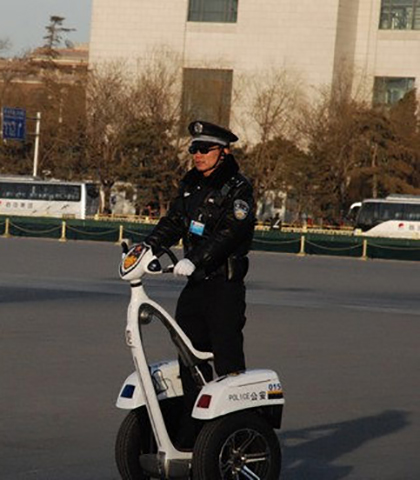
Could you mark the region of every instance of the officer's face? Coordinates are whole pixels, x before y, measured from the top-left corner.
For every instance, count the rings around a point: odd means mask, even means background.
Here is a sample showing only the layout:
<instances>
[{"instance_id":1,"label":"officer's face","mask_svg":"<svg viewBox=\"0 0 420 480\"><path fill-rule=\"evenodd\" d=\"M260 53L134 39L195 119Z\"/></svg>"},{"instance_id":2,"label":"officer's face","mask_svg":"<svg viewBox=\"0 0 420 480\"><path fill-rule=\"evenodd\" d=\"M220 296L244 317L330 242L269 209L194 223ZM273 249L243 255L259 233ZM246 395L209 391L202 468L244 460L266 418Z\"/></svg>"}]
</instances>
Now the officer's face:
<instances>
[{"instance_id":1,"label":"officer's face","mask_svg":"<svg viewBox=\"0 0 420 480\"><path fill-rule=\"evenodd\" d=\"M193 154L194 164L196 169L202 173L205 177L209 176L217 167L219 158L222 152L222 147L214 146L209 149L208 153L203 153L199 150Z\"/></svg>"}]
</instances>

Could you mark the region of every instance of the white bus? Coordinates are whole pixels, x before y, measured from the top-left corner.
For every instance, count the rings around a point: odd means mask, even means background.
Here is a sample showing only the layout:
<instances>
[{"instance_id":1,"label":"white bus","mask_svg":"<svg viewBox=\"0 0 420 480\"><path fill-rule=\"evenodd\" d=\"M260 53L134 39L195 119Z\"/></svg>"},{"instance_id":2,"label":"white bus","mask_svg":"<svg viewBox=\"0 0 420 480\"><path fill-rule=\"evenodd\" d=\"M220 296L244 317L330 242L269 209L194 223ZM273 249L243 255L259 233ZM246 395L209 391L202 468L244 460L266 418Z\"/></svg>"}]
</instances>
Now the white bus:
<instances>
[{"instance_id":1,"label":"white bus","mask_svg":"<svg viewBox=\"0 0 420 480\"><path fill-rule=\"evenodd\" d=\"M42 180L37 178L20 176L0 176L0 215L15 216L30 216L86 219L86 217L95 215L98 211L99 205L99 189L94 183L86 182L69 182L57 180Z\"/></svg>"},{"instance_id":2,"label":"white bus","mask_svg":"<svg viewBox=\"0 0 420 480\"><path fill-rule=\"evenodd\" d=\"M359 208L356 218L355 225L355 233L366 236L399 238L420 239L420 195L400 195L394 194L388 196L384 199L367 199L359 204L354 204L355 208Z\"/></svg>"}]
</instances>

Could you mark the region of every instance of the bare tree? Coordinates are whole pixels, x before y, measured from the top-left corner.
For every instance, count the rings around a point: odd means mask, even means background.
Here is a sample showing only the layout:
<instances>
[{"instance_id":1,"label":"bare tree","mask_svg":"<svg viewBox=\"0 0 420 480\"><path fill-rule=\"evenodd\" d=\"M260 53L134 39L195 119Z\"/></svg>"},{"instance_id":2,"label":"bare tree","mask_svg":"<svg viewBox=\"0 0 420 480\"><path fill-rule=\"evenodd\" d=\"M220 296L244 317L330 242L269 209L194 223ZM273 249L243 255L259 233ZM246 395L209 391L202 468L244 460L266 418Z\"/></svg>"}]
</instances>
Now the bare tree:
<instances>
[{"instance_id":1,"label":"bare tree","mask_svg":"<svg viewBox=\"0 0 420 480\"><path fill-rule=\"evenodd\" d=\"M275 137L282 136L286 138L292 137L294 133L295 112L303 97L302 86L299 80L295 74L287 70L276 70L272 69L259 75L256 79L254 76L252 88L254 91L254 96L249 113L249 117L257 126L259 134L259 143L263 143Z\"/></svg>"},{"instance_id":2,"label":"bare tree","mask_svg":"<svg viewBox=\"0 0 420 480\"><path fill-rule=\"evenodd\" d=\"M393 107L376 107L365 111L357 121L359 142L355 142L355 154L359 160L359 169L355 172L360 183L364 183L370 188L367 196L378 197L384 196L390 193L419 193L418 175L419 161L419 126L417 116L418 103L414 89Z\"/></svg>"},{"instance_id":3,"label":"bare tree","mask_svg":"<svg viewBox=\"0 0 420 480\"><path fill-rule=\"evenodd\" d=\"M304 99L302 85L297 75L287 70L270 69L254 75L248 79L244 78L239 81L239 87L236 91L234 97L235 101L239 100L246 105L244 115L245 121L256 133L250 146L247 150L244 163L246 173L251 177L254 183L257 199L263 201L267 191L285 191L286 185L284 170L287 160L290 164L290 158L303 154L296 145L297 141L296 135L297 131L295 126L297 117L296 113Z\"/></svg>"},{"instance_id":4,"label":"bare tree","mask_svg":"<svg viewBox=\"0 0 420 480\"><path fill-rule=\"evenodd\" d=\"M344 74L330 89L320 92L317 102L309 105L303 116L300 127L306 138L309 164L314 165L312 169L315 173L313 190L315 210L323 218L333 222L340 222L351 203L362 198L383 196L389 193L406 193L414 191L410 174L413 178L417 156L415 147L409 148L410 138L414 141L418 131L415 113L417 107L414 94L411 106L401 104L393 108L374 107L363 98L354 96L348 80ZM396 122L395 108L400 111L400 128ZM410 134L403 134L403 130L409 130Z\"/></svg>"},{"instance_id":5,"label":"bare tree","mask_svg":"<svg viewBox=\"0 0 420 480\"><path fill-rule=\"evenodd\" d=\"M1 62L0 67L0 105L29 109L34 105L35 101L33 93L34 87L32 84L32 93L25 82L33 73L32 67L28 59L24 57L14 57ZM29 134L24 142L9 140L4 140L0 141L0 172L10 174L29 174L31 170L33 139ZM31 128L31 122L28 120L27 131Z\"/></svg>"},{"instance_id":6,"label":"bare tree","mask_svg":"<svg viewBox=\"0 0 420 480\"><path fill-rule=\"evenodd\" d=\"M73 179L83 179L86 172L84 166L86 162L86 103L85 78L81 77L77 83L69 84L49 81L44 83L44 87L37 95L38 110L42 112L42 129L40 159L39 166L41 172L48 173L56 178Z\"/></svg>"},{"instance_id":7,"label":"bare tree","mask_svg":"<svg viewBox=\"0 0 420 480\"><path fill-rule=\"evenodd\" d=\"M351 93L346 84L335 83L333 87L320 92L318 98L313 103L309 104L303 114L299 127L304 136L307 147L308 161L314 174L312 190L313 196L314 214L330 223L340 222L349 204L349 191L360 167L360 156L356 154L357 146L360 142L360 130L359 121L370 106L351 98Z\"/></svg>"},{"instance_id":8,"label":"bare tree","mask_svg":"<svg viewBox=\"0 0 420 480\"><path fill-rule=\"evenodd\" d=\"M87 127L88 155L89 161L88 168L101 183L104 192L103 209L108 205L111 188L120 175L124 168L121 156L123 133L132 120L130 96L131 92L130 86L125 78L123 65L115 63L108 63L100 65L90 72L87 88Z\"/></svg>"},{"instance_id":9,"label":"bare tree","mask_svg":"<svg viewBox=\"0 0 420 480\"><path fill-rule=\"evenodd\" d=\"M128 76L124 64L102 64L92 71L88 87L88 131L90 168L95 170L105 192L104 205L108 205L111 188L118 179L140 186L138 192L139 203L138 208L154 202L158 203L162 214L172 194L180 171L179 148L180 144L179 131L180 72L179 65L171 58L169 53L160 51L153 54L142 64L137 76Z\"/></svg>"},{"instance_id":10,"label":"bare tree","mask_svg":"<svg viewBox=\"0 0 420 480\"><path fill-rule=\"evenodd\" d=\"M0 39L0 55L2 52L6 52L11 48L11 44L10 39L6 38L2 39Z\"/></svg>"},{"instance_id":11,"label":"bare tree","mask_svg":"<svg viewBox=\"0 0 420 480\"><path fill-rule=\"evenodd\" d=\"M155 202L159 207L160 215L164 214L171 199L177 187L179 178L185 166L181 154L186 142L180 133L181 103L181 86L182 72L180 60L172 51L164 49L157 49L152 52L143 64L136 81L135 88L135 114L139 127L136 131L130 130L131 139L136 139L137 145L129 154L131 165L131 180L139 186L138 195L139 202L145 205Z\"/></svg>"}]
</instances>

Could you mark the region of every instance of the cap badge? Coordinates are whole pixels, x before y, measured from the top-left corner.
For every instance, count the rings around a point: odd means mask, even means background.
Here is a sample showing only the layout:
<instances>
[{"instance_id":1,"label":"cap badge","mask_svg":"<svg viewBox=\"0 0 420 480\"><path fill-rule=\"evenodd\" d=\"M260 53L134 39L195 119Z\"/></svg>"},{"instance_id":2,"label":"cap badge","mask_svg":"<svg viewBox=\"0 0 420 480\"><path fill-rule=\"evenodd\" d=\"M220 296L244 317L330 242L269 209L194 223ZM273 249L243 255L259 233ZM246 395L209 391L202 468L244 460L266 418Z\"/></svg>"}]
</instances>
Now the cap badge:
<instances>
[{"instance_id":1,"label":"cap badge","mask_svg":"<svg viewBox=\"0 0 420 480\"><path fill-rule=\"evenodd\" d=\"M194 125L193 130L194 128L194 133L197 134L201 134L203 131L203 126L200 122L196 122Z\"/></svg>"}]
</instances>

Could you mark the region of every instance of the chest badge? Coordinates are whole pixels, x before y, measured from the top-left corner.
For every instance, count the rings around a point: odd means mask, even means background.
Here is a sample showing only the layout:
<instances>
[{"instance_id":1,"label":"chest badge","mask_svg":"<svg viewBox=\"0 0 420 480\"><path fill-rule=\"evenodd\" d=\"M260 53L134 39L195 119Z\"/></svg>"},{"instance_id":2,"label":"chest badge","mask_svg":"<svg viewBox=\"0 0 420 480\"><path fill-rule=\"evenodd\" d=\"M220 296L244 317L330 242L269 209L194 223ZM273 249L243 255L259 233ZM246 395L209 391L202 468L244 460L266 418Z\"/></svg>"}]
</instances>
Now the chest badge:
<instances>
[{"instance_id":1,"label":"chest badge","mask_svg":"<svg viewBox=\"0 0 420 480\"><path fill-rule=\"evenodd\" d=\"M189 231L191 233L200 236L202 236L204 232L205 224L202 223L194 220L192 220L190 224Z\"/></svg>"},{"instance_id":2,"label":"chest badge","mask_svg":"<svg viewBox=\"0 0 420 480\"><path fill-rule=\"evenodd\" d=\"M234 208L234 215L237 220L243 220L247 217L250 210L250 205L249 207L248 203L243 200L239 199L238 199L234 201L233 210Z\"/></svg>"}]
</instances>

